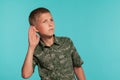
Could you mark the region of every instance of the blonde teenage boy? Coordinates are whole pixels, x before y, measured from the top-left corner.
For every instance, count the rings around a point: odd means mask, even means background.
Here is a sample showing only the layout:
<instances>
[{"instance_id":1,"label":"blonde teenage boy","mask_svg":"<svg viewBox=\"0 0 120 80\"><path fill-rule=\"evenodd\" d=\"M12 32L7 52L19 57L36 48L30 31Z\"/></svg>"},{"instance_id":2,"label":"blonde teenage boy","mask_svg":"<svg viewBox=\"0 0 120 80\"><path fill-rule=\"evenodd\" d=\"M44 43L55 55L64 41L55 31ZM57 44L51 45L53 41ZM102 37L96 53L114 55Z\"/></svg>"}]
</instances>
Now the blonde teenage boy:
<instances>
[{"instance_id":1,"label":"blonde teenage boy","mask_svg":"<svg viewBox=\"0 0 120 80\"><path fill-rule=\"evenodd\" d=\"M70 38L64 37L59 37L54 35L54 30L55 26L54 25L54 21L52 16L49 10L45 8L41 7L34 10L30 13L29 18L30 27L28 32L29 44L28 49L24 63L22 69L22 77L24 78L28 78L33 74L35 66L37 65L38 67L39 74L41 78L41 80L75 80L75 74L77 78L79 80L85 80L84 72L81 65L83 64L83 62L78 54L76 49L73 44L73 43Z\"/></svg>"}]
</instances>

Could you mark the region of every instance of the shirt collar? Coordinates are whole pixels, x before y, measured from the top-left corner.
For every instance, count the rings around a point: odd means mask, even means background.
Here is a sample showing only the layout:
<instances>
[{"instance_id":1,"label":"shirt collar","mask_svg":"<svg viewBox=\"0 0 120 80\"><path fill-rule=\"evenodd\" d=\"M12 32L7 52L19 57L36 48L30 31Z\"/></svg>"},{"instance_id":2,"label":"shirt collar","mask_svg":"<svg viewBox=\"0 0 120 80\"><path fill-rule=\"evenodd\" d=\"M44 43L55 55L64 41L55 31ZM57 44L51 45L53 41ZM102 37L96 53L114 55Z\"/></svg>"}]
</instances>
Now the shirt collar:
<instances>
[{"instance_id":1,"label":"shirt collar","mask_svg":"<svg viewBox=\"0 0 120 80\"><path fill-rule=\"evenodd\" d=\"M60 45L58 38L54 35L54 44Z\"/></svg>"},{"instance_id":2,"label":"shirt collar","mask_svg":"<svg viewBox=\"0 0 120 80\"><path fill-rule=\"evenodd\" d=\"M50 47L54 45L54 44L59 46L60 44L58 38L54 35L53 34L54 38L54 42L53 45L50 46ZM40 40L39 44L42 48L47 47L49 47L45 45L45 44L41 39L41 37Z\"/></svg>"}]
</instances>

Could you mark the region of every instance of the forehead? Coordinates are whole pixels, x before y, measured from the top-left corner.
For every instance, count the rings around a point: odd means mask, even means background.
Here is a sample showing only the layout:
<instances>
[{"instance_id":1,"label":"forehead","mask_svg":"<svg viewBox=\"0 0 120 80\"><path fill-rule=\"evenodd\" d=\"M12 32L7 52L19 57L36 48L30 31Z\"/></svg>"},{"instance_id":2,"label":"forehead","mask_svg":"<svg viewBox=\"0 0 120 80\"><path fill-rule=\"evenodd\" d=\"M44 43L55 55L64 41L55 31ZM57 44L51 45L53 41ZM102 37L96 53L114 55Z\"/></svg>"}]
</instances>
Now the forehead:
<instances>
[{"instance_id":1,"label":"forehead","mask_svg":"<svg viewBox=\"0 0 120 80\"><path fill-rule=\"evenodd\" d=\"M39 18L39 19L43 19L52 18L52 15L49 13L44 13L40 15Z\"/></svg>"}]
</instances>

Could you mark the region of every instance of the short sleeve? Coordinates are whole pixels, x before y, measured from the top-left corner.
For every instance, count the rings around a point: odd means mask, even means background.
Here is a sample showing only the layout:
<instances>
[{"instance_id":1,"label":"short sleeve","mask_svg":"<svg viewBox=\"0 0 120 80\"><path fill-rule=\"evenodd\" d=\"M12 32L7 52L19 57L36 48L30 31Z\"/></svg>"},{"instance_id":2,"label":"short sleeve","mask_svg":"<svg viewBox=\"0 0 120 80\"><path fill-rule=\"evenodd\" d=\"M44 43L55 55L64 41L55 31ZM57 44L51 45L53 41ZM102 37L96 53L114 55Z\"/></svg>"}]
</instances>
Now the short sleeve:
<instances>
[{"instance_id":1,"label":"short sleeve","mask_svg":"<svg viewBox=\"0 0 120 80\"><path fill-rule=\"evenodd\" d=\"M32 66L33 64L33 69L35 69L35 67L37 64L37 59L33 54L33 61Z\"/></svg>"},{"instance_id":2,"label":"short sleeve","mask_svg":"<svg viewBox=\"0 0 120 80\"><path fill-rule=\"evenodd\" d=\"M35 68L35 66L38 65L38 59L36 55L38 52L39 47L38 49L39 46L37 46L34 51L33 58L33 60L32 65L34 70Z\"/></svg>"},{"instance_id":3,"label":"short sleeve","mask_svg":"<svg viewBox=\"0 0 120 80\"><path fill-rule=\"evenodd\" d=\"M72 41L73 40L70 40L71 50L71 58L72 56L73 67L82 67L80 66L84 63L83 62L75 47Z\"/></svg>"}]
</instances>

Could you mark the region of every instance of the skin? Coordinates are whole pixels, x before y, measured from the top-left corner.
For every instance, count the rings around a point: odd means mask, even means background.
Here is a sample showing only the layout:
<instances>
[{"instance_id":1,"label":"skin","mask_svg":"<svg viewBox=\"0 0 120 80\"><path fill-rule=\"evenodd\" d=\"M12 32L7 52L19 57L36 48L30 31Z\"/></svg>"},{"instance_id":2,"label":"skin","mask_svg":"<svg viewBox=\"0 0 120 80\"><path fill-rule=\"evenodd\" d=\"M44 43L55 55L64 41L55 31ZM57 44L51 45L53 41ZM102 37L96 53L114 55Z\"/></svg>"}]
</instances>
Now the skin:
<instances>
[{"instance_id":1,"label":"skin","mask_svg":"<svg viewBox=\"0 0 120 80\"><path fill-rule=\"evenodd\" d=\"M40 36L42 40L45 44L47 46L51 46L53 44L54 40L53 33L54 35L54 22L52 17L50 13L43 13L38 19L38 23L37 21L36 25L32 26L30 26L28 33L28 38L29 42L28 49L24 63L22 69L22 77L24 78L28 78L32 75L33 71L34 71L32 66L33 54L35 49L39 42L39 36L35 34L37 33L35 32L39 32L40 34ZM74 70L76 75L78 79L79 80L85 80L84 72L83 71L82 67L74 67Z\"/></svg>"},{"instance_id":2,"label":"skin","mask_svg":"<svg viewBox=\"0 0 120 80\"><path fill-rule=\"evenodd\" d=\"M81 68L83 67L74 67L74 71L76 75L76 76L78 79L79 80L86 80L83 69Z\"/></svg>"}]
</instances>

